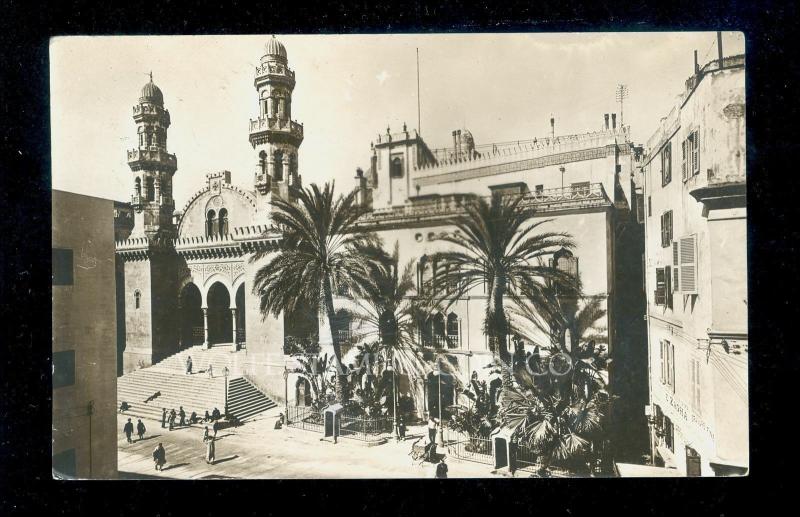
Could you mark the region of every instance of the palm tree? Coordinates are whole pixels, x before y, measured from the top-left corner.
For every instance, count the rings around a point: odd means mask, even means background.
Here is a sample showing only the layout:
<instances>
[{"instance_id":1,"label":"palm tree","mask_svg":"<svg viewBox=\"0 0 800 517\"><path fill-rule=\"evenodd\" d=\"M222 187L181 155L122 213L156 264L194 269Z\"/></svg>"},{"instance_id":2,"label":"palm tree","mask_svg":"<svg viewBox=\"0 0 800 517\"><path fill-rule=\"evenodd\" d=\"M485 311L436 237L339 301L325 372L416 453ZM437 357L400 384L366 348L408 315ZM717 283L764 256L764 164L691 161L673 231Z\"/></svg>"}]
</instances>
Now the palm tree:
<instances>
[{"instance_id":1,"label":"palm tree","mask_svg":"<svg viewBox=\"0 0 800 517\"><path fill-rule=\"evenodd\" d=\"M359 308L353 315L375 333L375 342L361 346L357 364L382 364L384 373L391 371L393 417L396 425L398 396L396 389L397 375L405 375L413 379L424 379L434 369L432 365L438 362L440 370L455 376L455 368L437 352L433 353L419 346L417 336L420 325L431 311L431 299L418 296L414 279L414 265L412 261L401 269L399 262L399 244L395 243L391 256L381 246L365 250L365 264L369 271L366 282L359 284L355 301ZM361 337L369 337L370 333L364 333Z\"/></svg>"},{"instance_id":2,"label":"palm tree","mask_svg":"<svg viewBox=\"0 0 800 517\"><path fill-rule=\"evenodd\" d=\"M540 228L551 220L534 221L535 209L522 203L523 196L505 196L493 195L490 201L478 197L466 206L466 214L449 222L457 228L456 232L438 236L438 240L452 244L458 249L434 254L434 277L431 283L433 292L439 293L439 301L458 299L473 288L485 283L488 296L485 309L484 328L501 363L509 364L510 358L506 342L510 329L505 307L506 299L516 306L529 305L548 312L551 301L547 294L548 284L569 285L575 281L571 276L557 269L545 265L544 259L560 249L571 249L575 245L568 234L557 232L542 232Z\"/></svg>"},{"instance_id":3,"label":"palm tree","mask_svg":"<svg viewBox=\"0 0 800 517\"><path fill-rule=\"evenodd\" d=\"M343 401L347 398L346 377L343 366L337 319L333 299L334 288L343 287L357 290L358 286L365 283L368 271L365 265L363 250L378 245L376 234L359 232L355 222L363 212L356 204L356 192L336 198L334 194L334 182L326 183L322 191L315 183L309 188L296 190L296 203L277 198L273 200L273 222L284 232L280 250L272 256L271 260L257 271L254 281L254 292L260 296L260 309L263 315L271 314L276 317L285 312L290 314L305 302L327 316L333 339L333 349L337 370L336 392L338 400ZM259 252L252 260L258 260L272 252Z\"/></svg>"},{"instance_id":4,"label":"palm tree","mask_svg":"<svg viewBox=\"0 0 800 517\"><path fill-rule=\"evenodd\" d=\"M504 391L500 413L503 425L515 429L515 437L518 443L529 447L542 460L544 470L555 463L568 467L583 464L591 450L590 446L601 430L602 407L603 403L596 394L588 399L564 396L557 391L542 390L530 384L520 384L512 386Z\"/></svg>"},{"instance_id":5,"label":"palm tree","mask_svg":"<svg viewBox=\"0 0 800 517\"><path fill-rule=\"evenodd\" d=\"M299 354L292 357L300 366L290 371L290 373L296 373L299 377L304 379L308 382L312 392L312 408L319 411L326 405L325 397L328 387L326 376L329 365L329 359L328 354L318 357Z\"/></svg>"}]
</instances>

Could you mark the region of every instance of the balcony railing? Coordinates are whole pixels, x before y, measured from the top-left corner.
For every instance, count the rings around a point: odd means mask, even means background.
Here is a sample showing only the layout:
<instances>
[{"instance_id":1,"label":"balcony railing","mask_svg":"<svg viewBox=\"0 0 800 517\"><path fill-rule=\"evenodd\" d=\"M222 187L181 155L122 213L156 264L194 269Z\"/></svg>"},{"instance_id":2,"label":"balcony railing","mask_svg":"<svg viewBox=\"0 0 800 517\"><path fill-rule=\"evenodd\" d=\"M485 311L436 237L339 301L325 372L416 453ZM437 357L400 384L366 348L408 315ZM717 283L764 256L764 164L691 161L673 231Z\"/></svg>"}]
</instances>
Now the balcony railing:
<instances>
[{"instance_id":1,"label":"balcony railing","mask_svg":"<svg viewBox=\"0 0 800 517\"><path fill-rule=\"evenodd\" d=\"M552 211L606 206L610 206L611 202L606 194L602 182L579 186L547 189L526 193L523 197L522 206L534 208L538 211ZM406 219L442 218L455 216L465 213L467 204L469 199L462 195L446 195L430 201L409 204L388 209L375 210L365 215L360 221L364 223L400 221ZM485 196L488 201L491 196Z\"/></svg>"},{"instance_id":2,"label":"balcony railing","mask_svg":"<svg viewBox=\"0 0 800 517\"><path fill-rule=\"evenodd\" d=\"M271 118L267 117L258 117L260 118L250 120L250 133L256 133L269 130L285 131L300 138L303 138L303 124L293 121L280 119L275 117Z\"/></svg>"},{"instance_id":3,"label":"balcony railing","mask_svg":"<svg viewBox=\"0 0 800 517\"><path fill-rule=\"evenodd\" d=\"M155 146L151 146L150 148L145 148L131 149L127 151L128 163L140 161L157 162L169 165L173 167L177 167L177 161L175 155L167 153L167 152Z\"/></svg>"},{"instance_id":4,"label":"balcony railing","mask_svg":"<svg viewBox=\"0 0 800 517\"><path fill-rule=\"evenodd\" d=\"M256 67L255 73L256 77L260 77L271 74L276 75L280 75L287 76L294 80L295 78L295 72L291 70L286 66L279 63L265 63Z\"/></svg>"}]
</instances>

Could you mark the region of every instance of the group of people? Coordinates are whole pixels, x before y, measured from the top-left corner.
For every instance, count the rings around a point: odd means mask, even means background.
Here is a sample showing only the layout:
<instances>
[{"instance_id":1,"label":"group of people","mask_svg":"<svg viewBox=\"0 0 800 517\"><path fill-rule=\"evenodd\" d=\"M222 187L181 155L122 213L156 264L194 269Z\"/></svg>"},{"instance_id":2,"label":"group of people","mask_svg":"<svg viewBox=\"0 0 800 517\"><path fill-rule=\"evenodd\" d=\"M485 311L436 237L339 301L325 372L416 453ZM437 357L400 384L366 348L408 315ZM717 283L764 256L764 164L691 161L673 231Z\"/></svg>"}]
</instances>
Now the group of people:
<instances>
[{"instance_id":1,"label":"group of people","mask_svg":"<svg viewBox=\"0 0 800 517\"><path fill-rule=\"evenodd\" d=\"M133 443L132 436L134 432L134 426L130 417L127 422L123 427L123 431L126 436L128 443ZM140 441L145 438L146 428L143 422L139 418L135 429L137 435Z\"/></svg>"},{"instance_id":2,"label":"group of people","mask_svg":"<svg viewBox=\"0 0 800 517\"><path fill-rule=\"evenodd\" d=\"M161 427L164 428L168 427L171 432L176 425L176 420L178 421L177 425L182 427L187 425L186 413L181 405L177 413L174 408L169 412L167 412L166 408L162 408L162 414ZM188 425L191 425L202 422L215 422L220 419L222 416L218 408L215 407L211 414L207 409L203 418L201 419L193 410L188 420Z\"/></svg>"},{"instance_id":3,"label":"group of people","mask_svg":"<svg viewBox=\"0 0 800 517\"><path fill-rule=\"evenodd\" d=\"M187 356L185 364L186 365L185 374L188 375L192 375L193 371L192 372L193 364L191 356ZM213 365L209 363L208 367L205 371L210 379L214 377L213 369ZM227 366L223 368L223 375L227 376L229 372Z\"/></svg>"}]
</instances>

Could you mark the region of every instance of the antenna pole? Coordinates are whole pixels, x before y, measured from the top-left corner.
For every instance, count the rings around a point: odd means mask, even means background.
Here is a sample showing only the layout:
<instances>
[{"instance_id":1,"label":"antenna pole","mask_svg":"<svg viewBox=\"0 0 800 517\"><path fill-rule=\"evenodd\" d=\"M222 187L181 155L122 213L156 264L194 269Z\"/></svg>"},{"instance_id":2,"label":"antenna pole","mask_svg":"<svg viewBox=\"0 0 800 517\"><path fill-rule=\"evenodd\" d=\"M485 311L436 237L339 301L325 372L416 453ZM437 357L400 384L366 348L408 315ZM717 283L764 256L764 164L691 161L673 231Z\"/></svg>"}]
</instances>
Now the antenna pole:
<instances>
[{"instance_id":1,"label":"antenna pole","mask_svg":"<svg viewBox=\"0 0 800 517\"><path fill-rule=\"evenodd\" d=\"M417 90L418 112L418 133L421 137L421 125L420 94L420 87L419 64L419 51L417 47L416 52L417 78Z\"/></svg>"},{"instance_id":2,"label":"antenna pole","mask_svg":"<svg viewBox=\"0 0 800 517\"><path fill-rule=\"evenodd\" d=\"M628 90L627 85L619 84L616 90L616 99L620 104L620 127L624 129L623 108L624 100L628 95Z\"/></svg>"}]
</instances>

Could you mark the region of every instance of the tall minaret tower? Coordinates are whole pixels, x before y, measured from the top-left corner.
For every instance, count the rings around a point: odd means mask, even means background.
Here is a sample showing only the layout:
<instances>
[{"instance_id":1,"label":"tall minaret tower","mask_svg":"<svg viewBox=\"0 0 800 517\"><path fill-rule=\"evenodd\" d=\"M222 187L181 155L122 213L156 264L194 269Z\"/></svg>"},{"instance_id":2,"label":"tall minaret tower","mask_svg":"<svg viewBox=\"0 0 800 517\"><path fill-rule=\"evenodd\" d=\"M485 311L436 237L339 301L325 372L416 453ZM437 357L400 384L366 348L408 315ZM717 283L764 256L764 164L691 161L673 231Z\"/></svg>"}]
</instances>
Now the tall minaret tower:
<instances>
[{"instance_id":1,"label":"tall minaret tower","mask_svg":"<svg viewBox=\"0 0 800 517\"><path fill-rule=\"evenodd\" d=\"M261 59L260 65L256 67L254 85L258 92L259 106L259 116L256 120L250 119L249 140L255 151L256 159L254 179L256 189L259 195L259 212L269 214L269 196L275 195L285 199L291 199L293 189L301 187L301 177L298 173L298 149L303 139L303 125L291 120L292 93L295 85L295 73L288 66L287 54L284 46L273 36L265 46L265 53Z\"/></svg>"},{"instance_id":2,"label":"tall minaret tower","mask_svg":"<svg viewBox=\"0 0 800 517\"><path fill-rule=\"evenodd\" d=\"M175 237L175 229L173 223L174 201L172 197L172 178L177 168L176 155L167 153L167 130L170 125L170 116L168 110L164 109L163 94L153 82L151 71L149 82L142 88L138 104L133 107L133 118L137 126L138 146L127 152L128 163L134 175L132 206L134 210L134 222L133 237L146 236L154 240L167 240Z\"/></svg>"}]
</instances>

